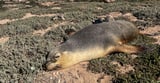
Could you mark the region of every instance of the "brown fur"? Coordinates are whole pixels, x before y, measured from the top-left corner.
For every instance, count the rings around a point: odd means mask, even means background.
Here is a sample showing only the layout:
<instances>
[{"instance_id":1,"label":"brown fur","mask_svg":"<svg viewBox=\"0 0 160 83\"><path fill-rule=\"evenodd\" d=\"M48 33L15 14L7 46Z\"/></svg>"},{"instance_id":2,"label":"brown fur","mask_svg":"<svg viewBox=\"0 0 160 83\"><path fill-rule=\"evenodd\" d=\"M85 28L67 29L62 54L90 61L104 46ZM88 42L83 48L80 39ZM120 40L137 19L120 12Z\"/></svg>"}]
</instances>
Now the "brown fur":
<instances>
[{"instance_id":1,"label":"brown fur","mask_svg":"<svg viewBox=\"0 0 160 83\"><path fill-rule=\"evenodd\" d=\"M103 57L111 53L116 52L122 52L130 54L131 53L137 53L141 49L135 46L128 45L124 44L132 40L137 37L138 33L138 29L131 23L126 21L120 20L117 21L107 22L97 24L93 24L88 26L81 30L77 32L73 35L65 42L55 49L53 49L50 53L48 57L48 62L46 65L47 70L60 69L66 68L83 61L85 61L101 57ZM54 61L53 62L53 57L56 60Z\"/></svg>"}]
</instances>

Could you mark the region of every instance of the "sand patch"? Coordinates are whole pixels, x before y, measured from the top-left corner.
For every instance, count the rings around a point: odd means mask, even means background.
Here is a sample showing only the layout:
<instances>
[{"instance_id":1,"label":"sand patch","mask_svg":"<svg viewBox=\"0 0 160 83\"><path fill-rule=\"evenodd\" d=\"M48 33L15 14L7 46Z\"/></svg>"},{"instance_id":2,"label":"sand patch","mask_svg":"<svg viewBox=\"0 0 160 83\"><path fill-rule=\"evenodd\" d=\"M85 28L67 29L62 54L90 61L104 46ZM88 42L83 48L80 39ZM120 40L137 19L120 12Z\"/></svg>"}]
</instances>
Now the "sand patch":
<instances>
[{"instance_id":1,"label":"sand patch","mask_svg":"<svg viewBox=\"0 0 160 83\"><path fill-rule=\"evenodd\" d=\"M123 14L120 12L110 12L110 13L105 15L97 16L99 18L107 18L105 17L110 16L114 18L122 17L134 22L138 20L137 17L133 16L133 14L131 13L127 13Z\"/></svg>"},{"instance_id":2,"label":"sand patch","mask_svg":"<svg viewBox=\"0 0 160 83\"><path fill-rule=\"evenodd\" d=\"M57 15L58 14L49 14L37 15L29 13L26 13L25 16L24 16L20 19L25 19L33 17L37 16L35 17L44 17L48 16L49 17Z\"/></svg>"},{"instance_id":3,"label":"sand patch","mask_svg":"<svg viewBox=\"0 0 160 83\"><path fill-rule=\"evenodd\" d=\"M11 8L10 10L12 11L20 9L18 8Z\"/></svg>"},{"instance_id":4,"label":"sand patch","mask_svg":"<svg viewBox=\"0 0 160 83\"><path fill-rule=\"evenodd\" d=\"M56 10L60 10L62 8L60 7L53 7L50 9Z\"/></svg>"},{"instance_id":5,"label":"sand patch","mask_svg":"<svg viewBox=\"0 0 160 83\"><path fill-rule=\"evenodd\" d=\"M153 35L155 33L160 32L160 25L157 25L153 27L149 27L139 33L146 34L152 34Z\"/></svg>"},{"instance_id":6,"label":"sand patch","mask_svg":"<svg viewBox=\"0 0 160 83\"><path fill-rule=\"evenodd\" d=\"M5 24L9 22L11 22L11 20L9 19L2 19L4 20L0 20L0 24Z\"/></svg>"},{"instance_id":7,"label":"sand patch","mask_svg":"<svg viewBox=\"0 0 160 83\"><path fill-rule=\"evenodd\" d=\"M65 25L70 23L71 25L72 23L71 21L71 23L66 21L64 22L58 23L53 25L54 28L55 26L55 28L59 26Z\"/></svg>"},{"instance_id":8,"label":"sand patch","mask_svg":"<svg viewBox=\"0 0 160 83\"><path fill-rule=\"evenodd\" d=\"M134 71L134 67L130 65L124 64L126 65L121 66L120 63L119 63L115 61L114 61L110 63L114 64L112 65L117 65L117 66L116 70L120 72L121 74L125 74L131 71Z\"/></svg>"},{"instance_id":9,"label":"sand patch","mask_svg":"<svg viewBox=\"0 0 160 83\"><path fill-rule=\"evenodd\" d=\"M59 5L55 2L43 2L45 3L40 3L40 5L49 7L50 6L55 5Z\"/></svg>"},{"instance_id":10,"label":"sand patch","mask_svg":"<svg viewBox=\"0 0 160 83\"><path fill-rule=\"evenodd\" d=\"M141 34L147 34L151 37L155 38L157 41L156 40L155 44L160 44L160 25L157 25L153 27L149 27L144 30L140 31Z\"/></svg>"},{"instance_id":11,"label":"sand patch","mask_svg":"<svg viewBox=\"0 0 160 83\"><path fill-rule=\"evenodd\" d=\"M98 83L113 83L111 82L112 76L108 76L103 74L104 73L96 74L95 74L91 72L86 70L87 68L87 66L88 62L83 62L81 63L76 65L69 68L57 71L53 71L45 72L45 71L38 74L35 78L34 83L40 83L38 82L43 83L97 83L97 81L99 81Z\"/></svg>"},{"instance_id":12,"label":"sand patch","mask_svg":"<svg viewBox=\"0 0 160 83\"><path fill-rule=\"evenodd\" d=\"M121 74L125 74L131 71L135 71L134 70L133 66L129 65L123 65L125 66L121 66L117 69Z\"/></svg>"},{"instance_id":13,"label":"sand patch","mask_svg":"<svg viewBox=\"0 0 160 83\"><path fill-rule=\"evenodd\" d=\"M49 27L46 29L37 30L33 32L33 35L38 35L42 36L46 33L53 28L57 28L59 26L65 25L70 23L68 22L62 22L60 23L54 24L53 26Z\"/></svg>"},{"instance_id":14,"label":"sand patch","mask_svg":"<svg viewBox=\"0 0 160 83\"><path fill-rule=\"evenodd\" d=\"M124 16L122 17L124 17L130 20L130 21L134 21L134 22L138 20L137 17L133 16L133 14L131 13L126 13L122 15Z\"/></svg>"},{"instance_id":15,"label":"sand patch","mask_svg":"<svg viewBox=\"0 0 160 83\"><path fill-rule=\"evenodd\" d=\"M10 8L17 7L17 5L15 4L5 4L7 5L3 5L3 7Z\"/></svg>"},{"instance_id":16,"label":"sand patch","mask_svg":"<svg viewBox=\"0 0 160 83\"><path fill-rule=\"evenodd\" d=\"M122 16L122 13L118 12L112 12L108 14L115 18Z\"/></svg>"},{"instance_id":17,"label":"sand patch","mask_svg":"<svg viewBox=\"0 0 160 83\"><path fill-rule=\"evenodd\" d=\"M104 10L103 9L102 7L96 7L96 9L100 10Z\"/></svg>"},{"instance_id":18,"label":"sand patch","mask_svg":"<svg viewBox=\"0 0 160 83\"><path fill-rule=\"evenodd\" d=\"M29 13L26 13L22 18L18 19L11 19L13 20L9 19L6 19L0 20L0 24L4 24L15 21L19 20L23 20L28 18L35 17L35 16L38 17L48 17L46 16L50 17L58 15L56 14L49 14L37 15Z\"/></svg>"},{"instance_id":19,"label":"sand patch","mask_svg":"<svg viewBox=\"0 0 160 83\"><path fill-rule=\"evenodd\" d=\"M9 37L1 37L0 40L0 44L2 44L8 41L9 39Z\"/></svg>"},{"instance_id":20,"label":"sand patch","mask_svg":"<svg viewBox=\"0 0 160 83\"><path fill-rule=\"evenodd\" d=\"M39 35L43 36L45 33L52 29L52 27L48 27L47 29L37 30L33 32L33 35Z\"/></svg>"}]
</instances>

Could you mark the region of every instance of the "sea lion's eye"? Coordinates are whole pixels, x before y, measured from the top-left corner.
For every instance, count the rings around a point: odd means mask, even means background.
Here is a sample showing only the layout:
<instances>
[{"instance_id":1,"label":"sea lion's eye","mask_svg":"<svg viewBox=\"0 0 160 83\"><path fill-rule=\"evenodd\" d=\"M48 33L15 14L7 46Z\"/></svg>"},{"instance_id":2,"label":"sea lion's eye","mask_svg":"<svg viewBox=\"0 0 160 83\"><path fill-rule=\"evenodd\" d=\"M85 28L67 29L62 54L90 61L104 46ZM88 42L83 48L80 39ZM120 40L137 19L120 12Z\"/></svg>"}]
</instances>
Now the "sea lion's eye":
<instances>
[{"instance_id":1,"label":"sea lion's eye","mask_svg":"<svg viewBox=\"0 0 160 83\"><path fill-rule=\"evenodd\" d=\"M55 53L55 56L52 58L56 58L60 57L61 54L59 53Z\"/></svg>"}]
</instances>

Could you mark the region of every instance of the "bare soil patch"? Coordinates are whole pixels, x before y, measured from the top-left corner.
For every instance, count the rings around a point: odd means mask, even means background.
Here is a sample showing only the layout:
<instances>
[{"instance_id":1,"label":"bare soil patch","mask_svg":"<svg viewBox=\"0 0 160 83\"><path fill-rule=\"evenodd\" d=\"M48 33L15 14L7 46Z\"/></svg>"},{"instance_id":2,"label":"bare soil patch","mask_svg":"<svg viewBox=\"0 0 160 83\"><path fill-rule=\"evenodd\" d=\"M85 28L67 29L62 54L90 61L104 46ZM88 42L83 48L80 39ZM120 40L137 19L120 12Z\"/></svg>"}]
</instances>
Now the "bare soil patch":
<instances>
[{"instance_id":1,"label":"bare soil patch","mask_svg":"<svg viewBox=\"0 0 160 83\"><path fill-rule=\"evenodd\" d=\"M118 12L113 12L109 13L109 15L113 16L114 18L122 16L122 13Z\"/></svg>"},{"instance_id":2,"label":"bare soil patch","mask_svg":"<svg viewBox=\"0 0 160 83\"><path fill-rule=\"evenodd\" d=\"M42 36L47 32L53 28L51 27L46 28L48 29L38 30L34 31L33 34L34 35L41 35Z\"/></svg>"},{"instance_id":3,"label":"bare soil patch","mask_svg":"<svg viewBox=\"0 0 160 83\"><path fill-rule=\"evenodd\" d=\"M23 18L17 19L11 19L13 20L9 19L6 19L0 20L0 24L4 24L15 21L20 20L21 20L33 17L45 17L49 16L47 17L56 16L58 14L49 14L37 15L29 13L26 13L25 16L21 17Z\"/></svg>"},{"instance_id":4,"label":"bare soil patch","mask_svg":"<svg viewBox=\"0 0 160 83\"><path fill-rule=\"evenodd\" d=\"M10 8L17 7L17 5L15 4L9 4L2 6L5 7Z\"/></svg>"},{"instance_id":5,"label":"bare soil patch","mask_svg":"<svg viewBox=\"0 0 160 83\"><path fill-rule=\"evenodd\" d=\"M9 37L1 37L0 39L0 43L2 43L2 44L8 41L9 39Z\"/></svg>"},{"instance_id":6,"label":"bare soil patch","mask_svg":"<svg viewBox=\"0 0 160 83\"><path fill-rule=\"evenodd\" d=\"M148 34L149 36L154 38L158 40L154 43L156 44L160 44L160 25L156 25L152 27L149 27L146 29L139 32L143 34Z\"/></svg>"},{"instance_id":7,"label":"bare soil patch","mask_svg":"<svg viewBox=\"0 0 160 83\"><path fill-rule=\"evenodd\" d=\"M50 9L56 10L60 10L62 8L60 7L53 7Z\"/></svg>"},{"instance_id":8,"label":"bare soil patch","mask_svg":"<svg viewBox=\"0 0 160 83\"><path fill-rule=\"evenodd\" d=\"M134 71L134 67L130 65L126 65L128 64L121 66L123 65L119 65L121 64L115 61L114 61L110 63L114 64L112 65L117 65L117 66L116 70L120 72L121 74L125 74L131 71Z\"/></svg>"},{"instance_id":9,"label":"bare soil patch","mask_svg":"<svg viewBox=\"0 0 160 83\"><path fill-rule=\"evenodd\" d=\"M46 29L37 30L33 32L33 35L38 35L42 36L46 33L53 28L57 28L59 26L65 25L69 23L70 22L60 22L62 23L53 24L53 26L49 27Z\"/></svg>"},{"instance_id":10,"label":"bare soil patch","mask_svg":"<svg viewBox=\"0 0 160 83\"><path fill-rule=\"evenodd\" d=\"M44 17L49 16L49 17L57 15L58 14L46 14L40 15L36 15L29 13L25 13L27 14L20 19L24 19L36 16L39 17Z\"/></svg>"},{"instance_id":11,"label":"bare soil patch","mask_svg":"<svg viewBox=\"0 0 160 83\"><path fill-rule=\"evenodd\" d=\"M138 20L137 17L133 16L133 14L131 13L126 13L122 15L124 16L122 17L124 17L130 20L130 21L134 21L134 22Z\"/></svg>"},{"instance_id":12,"label":"bare soil patch","mask_svg":"<svg viewBox=\"0 0 160 83\"><path fill-rule=\"evenodd\" d=\"M128 19L130 21L134 22L138 20L137 17L133 16L133 14L128 12L128 13L121 14L123 13L120 12L109 12L111 13L104 15L100 16L96 16L99 18L103 18L107 16L112 16L114 18L122 17Z\"/></svg>"},{"instance_id":13,"label":"bare soil patch","mask_svg":"<svg viewBox=\"0 0 160 83\"><path fill-rule=\"evenodd\" d=\"M51 6L55 5L53 6L59 5L59 4L53 1L51 2L47 2L39 3L40 5L48 7Z\"/></svg>"},{"instance_id":14,"label":"bare soil patch","mask_svg":"<svg viewBox=\"0 0 160 83\"><path fill-rule=\"evenodd\" d=\"M12 21L13 20L7 19L2 19L4 20L0 20L0 24L5 24Z\"/></svg>"},{"instance_id":15,"label":"bare soil patch","mask_svg":"<svg viewBox=\"0 0 160 83\"><path fill-rule=\"evenodd\" d=\"M105 75L102 73L98 73L96 74L86 70L87 68L87 64L89 63L85 62L81 62L83 63L78 64L73 67L73 66L69 68L57 71L43 72L38 74L35 79L34 82L35 83L40 83L38 82L45 83L98 83L96 82L101 83L113 83L111 82L112 76L106 75Z\"/></svg>"}]
</instances>

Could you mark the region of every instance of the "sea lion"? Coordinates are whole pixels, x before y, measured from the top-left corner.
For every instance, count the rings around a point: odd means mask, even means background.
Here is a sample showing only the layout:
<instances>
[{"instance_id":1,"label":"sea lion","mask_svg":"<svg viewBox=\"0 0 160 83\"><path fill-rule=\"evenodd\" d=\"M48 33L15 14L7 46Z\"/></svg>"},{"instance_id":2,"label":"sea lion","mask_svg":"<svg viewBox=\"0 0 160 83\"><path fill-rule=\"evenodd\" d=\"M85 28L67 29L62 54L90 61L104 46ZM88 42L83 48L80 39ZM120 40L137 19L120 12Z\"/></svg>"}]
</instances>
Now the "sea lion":
<instances>
[{"instance_id":1,"label":"sea lion","mask_svg":"<svg viewBox=\"0 0 160 83\"><path fill-rule=\"evenodd\" d=\"M117 52L122 52L130 54L131 53L137 53L141 50L139 47L125 44L135 39L138 36L139 32L135 25L130 22L122 20L118 20L116 21L112 21L95 24L90 25L78 31L69 37L67 41L63 43L59 46L52 50L48 56L47 61L46 68L47 70L60 69L66 68L83 61L85 61L102 57L109 55L110 53Z\"/></svg>"}]
</instances>

